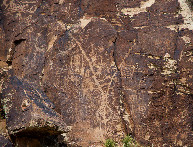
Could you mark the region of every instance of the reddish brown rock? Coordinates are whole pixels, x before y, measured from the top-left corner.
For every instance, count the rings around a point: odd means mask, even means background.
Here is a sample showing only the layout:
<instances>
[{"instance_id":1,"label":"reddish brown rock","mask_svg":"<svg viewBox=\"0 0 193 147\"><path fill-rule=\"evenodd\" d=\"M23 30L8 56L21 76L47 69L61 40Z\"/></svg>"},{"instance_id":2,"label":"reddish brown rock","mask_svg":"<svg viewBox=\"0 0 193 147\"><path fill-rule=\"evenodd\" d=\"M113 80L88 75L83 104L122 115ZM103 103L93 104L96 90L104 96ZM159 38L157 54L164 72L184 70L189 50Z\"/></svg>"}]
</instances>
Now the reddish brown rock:
<instances>
[{"instance_id":1,"label":"reddish brown rock","mask_svg":"<svg viewBox=\"0 0 193 147\"><path fill-rule=\"evenodd\" d=\"M116 32L111 25L109 25L107 21L100 19L94 19L82 30L80 30L76 33L67 32L56 41L52 49L47 54L44 71L43 82L46 92L51 99L58 107L68 126L71 126L72 130L68 135L72 138L76 138L76 140L71 140L78 143L83 146L94 143L98 144L102 141L109 137L112 137L116 139L123 136L122 124L120 114L121 113L120 106L120 99L118 91L118 82L117 71L113 56L114 48L114 43L116 36Z\"/></svg>"},{"instance_id":2,"label":"reddish brown rock","mask_svg":"<svg viewBox=\"0 0 193 147\"><path fill-rule=\"evenodd\" d=\"M8 56L6 56L5 43L5 36L4 31L2 25L0 25L0 53L1 51L0 58L0 62L6 61L6 57Z\"/></svg>"},{"instance_id":3,"label":"reddish brown rock","mask_svg":"<svg viewBox=\"0 0 193 147\"><path fill-rule=\"evenodd\" d=\"M157 12L155 6L161 4L155 3L149 8L150 12L146 12L140 13L133 18L132 25L136 27L137 37L133 39L135 41L129 42L129 37L123 37L119 34L116 43L117 48L115 52L118 69L120 70L122 82L123 91L125 98L125 105L130 108L128 112L129 113L128 117L133 121L133 125L129 124L132 130L139 142L143 144L149 145L153 144L157 146L168 145L174 146L177 145L181 146L188 145L192 145L192 124L191 115L193 108L192 99L192 77L188 75L193 73L191 68L192 64L191 57L183 53L190 52L191 44L185 44L185 42L181 39L183 30L178 32L162 26L173 24L181 24L181 18L174 18L174 14L177 10L178 5L171 5L174 6L170 9L163 5L164 9L172 17L166 15L165 18L173 18L168 20L169 24L164 22L164 18L155 17L156 15L160 16L161 12ZM190 38L191 31L187 31L187 37L191 43L192 35ZM144 18L144 22L139 20L145 16L149 19ZM160 22L154 24L154 21ZM164 24L161 24L163 20ZM186 51L188 47L190 49ZM162 27L156 25L158 24Z\"/></svg>"},{"instance_id":4,"label":"reddish brown rock","mask_svg":"<svg viewBox=\"0 0 193 147\"><path fill-rule=\"evenodd\" d=\"M36 132L42 134L40 133L60 134L67 131L65 122L64 121L59 114L54 111L54 106L46 96L46 95L32 85L30 85L26 82L24 82L20 80L16 77L10 77L6 83L3 88L3 97L2 101L3 103L7 121L7 128L9 132L9 134L13 135L17 134L16 135L20 134L24 132L28 133L28 134Z\"/></svg>"},{"instance_id":5,"label":"reddish brown rock","mask_svg":"<svg viewBox=\"0 0 193 147\"><path fill-rule=\"evenodd\" d=\"M13 146L9 139L5 138L4 136L0 135L0 146L3 147L12 147Z\"/></svg>"},{"instance_id":6,"label":"reddish brown rock","mask_svg":"<svg viewBox=\"0 0 193 147\"><path fill-rule=\"evenodd\" d=\"M192 135L193 85L193 69L192 44L193 38L191 12L185 0L137 0L133 1L127 0L105 0L101 1L87 0L56 0L40 1L34 0L18 1L2 0L1 4L0 19L0 79L0 92L3 81L7 86L3 91L4 107L6 111L7 124L10 135L15 132L16 137L12 141L21 145L29 144L30 140L37 146L50 139L39 140L30 136L21 136L19 132L26 134L25 130L29 131L29 121L37 118L32 114L42 114L38 118L46 122L47 118L51 119L52 114L57 117L51 123L66 128L65 124L70 128L70 132L60 135L60 142L84 146L95 145L103 145L106 138L112 138L120 145L124 135L131 134L140 144L152 146L193 146ZM50 132L42 126L35 126L37 132ZM13 78L6 82L6 78L11 68L13 69ZM55 109L50 108L45 101L49 101L55 104ZM23 120L27 121L22 123L14 123ZM6 106L10 106L10 112L8 112ZM52 127L48 127L52 130L58 131ZM57 146L52 141L50 144ZM57 136L52 136L56 140Z\"/></svg>"}]
</instances>

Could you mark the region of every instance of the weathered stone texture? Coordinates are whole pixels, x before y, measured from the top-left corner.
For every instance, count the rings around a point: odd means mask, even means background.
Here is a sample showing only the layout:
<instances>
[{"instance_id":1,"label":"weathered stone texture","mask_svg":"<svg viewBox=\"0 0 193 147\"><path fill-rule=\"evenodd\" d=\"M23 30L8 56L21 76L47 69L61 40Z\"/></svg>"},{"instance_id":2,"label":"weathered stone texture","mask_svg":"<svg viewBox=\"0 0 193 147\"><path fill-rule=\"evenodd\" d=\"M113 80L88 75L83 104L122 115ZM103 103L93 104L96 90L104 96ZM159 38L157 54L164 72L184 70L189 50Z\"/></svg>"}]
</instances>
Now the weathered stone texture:
<instances>
[{"instance_id":1,"label":"weathered stone texture","mask_svg":"<svg viewBox=\"0 0 193 147\"><path fill-rule=\"evenodd\" d=\"M141 144L147 146L193 146L193 132L193 67L193 29L192 12L185 0L99 0L39 0L27 0L23 1L9 0L1 0L0 19L0 92L1 93L7 120L7 127L10 135L14 134L12 141L19 146L32 142L32 146L42 144L46 139L41 140L30 136L22 136L27 132L51 133L54 140L58 137L61 143L65 143L82 146L97 145L101 146L107 138L112 138L120 145L124 136L130 134ZM36 125L30 126L32 120L36 122L42 121ZM3 92L1 86L4 82Z\"/></svg>"},{"instance_id":2,"label":"weathered stone texture","mask_svg":"<svg viewBox=\"0 0 193 147\"><path fill-rule=\"evenodd\" d=\"M94 142L104 141L103 137L106 135L108 137L123 135L123 131L121 129L119 102L119 97L117 87L117 71L113 57L114 47L115 49L114 43L116 36L116 32L110 24L104 20L100 19L93 19L83 30L79 30L75 33L67 32L56 41L52 49L47 53L44 71L43 84L49 97L53 97L53 100L60 109L60 111L68 125L72 127L71 135L80 136L76 139L80 139L81 145L84 146L91 140ZM97 32L94 35L93 32ZM77 127L77 130L73 129ZM112 132L118 132L115 134ZM98 42L94 41L98 40Z\"/></svg>"},{"instance_id":3,"label":"weathered stone texture","mask_svg":"<svg viewBox=\"0 0 193 147\"><path fill-rule=\"evenodd\" d=\"M0 146L3 147L12 147L13 146L9 139L8 139L5 137L1 135L0 136Z\"/></svg>"},{"instance_id":4,"label":"weathered stone texture","mask_svg":"<svg viewBox=\"0 0 193 147\"><path fill-rule=\"evenodd\" d=\"M2 101L4 106L5 114L6 112L7 124L7 128L9 132L9 134L16 134L16 133L29 130L29 132L39 130L37 131L41 132L41 129L46 130L46 129L52 134L58 134L61 132L66 132L66 125L59 114L58 114L53 110L54 106L46 96L46 95L39 90L34 88L33 85L29 85L28 83L20 81L18 78L14 77L10 77L6 83L3 88L3 97Z\"/></svg>"}]
</instances>

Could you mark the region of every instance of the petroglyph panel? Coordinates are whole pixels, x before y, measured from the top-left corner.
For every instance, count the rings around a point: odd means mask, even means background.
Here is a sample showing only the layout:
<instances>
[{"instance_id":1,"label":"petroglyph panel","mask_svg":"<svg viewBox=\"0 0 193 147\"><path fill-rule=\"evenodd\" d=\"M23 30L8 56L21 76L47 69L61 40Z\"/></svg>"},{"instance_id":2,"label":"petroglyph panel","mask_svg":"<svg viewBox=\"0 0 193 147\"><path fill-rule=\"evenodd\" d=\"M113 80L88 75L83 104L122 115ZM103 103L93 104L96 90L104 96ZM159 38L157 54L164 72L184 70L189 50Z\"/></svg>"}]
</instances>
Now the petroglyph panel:
<instances>
[{"instance_id":1,"label":"petroglyph panel","mask_svg":"<svg viewBox=\"0 0 193 147\"><path fill-rule=\"evenodd\" d=\"M47 91L49 96L55 98L55 93L50 93L48 91L57 90L57 98L60 97L60 99L54 100L60 108L60 110L64 117L68 125L72 125L74 129L72 131L69 135L75 135L80 132L74 128L80 125L81 126L88 125L88 128L82 128L81 132L85 132L81 138L89 136L91 141L100 143L100 139L104 141L106 137L122 136L123 132L117 128L121 125L119 113L120 113L119 106L119 97L117 88L118 84L117 70L115 67L115 63L113 59L114 45L113 41L115 41L116 36L116 32L106 21L99 19L93 19L84 29L74 34L67 32L57 40L51 51L53 55L49 57L45 64L43 82ZM82 145L85 145L86 141L82 141ZM60 94L65 93L65 98ZM88 130L92 127L93 132ZM116 131L116 135L111 132ZM101 137L95 138L97 135Z\"/></svg>"},{"instance_id":2,"label":"petroglyph panel","mask_svg":"<svg viewBox=\"0 0 193 147\"><path fill-rule=\"evenodd\" d=\"M192 43L193 39L192 26L192 12L190 4L183 0L100 0L96 1L92 0L23 0L1 0L0 5L0 98L2 102L0 108L0 114L6 113L8 132L4 138L5 141L10 134L12 142L21 146L25 144L29 145L62 146L68 145L91 146L103 146L106 139L111 137L119 146L123 146L122 139L127 135L131 135L140 144L146 146L192 146L193 135L192 137L193 81L193 60ZM46 135L48 140L25 135L29 130L30 120L35 120L32 129L36 128L37 134L54 132L58 135ZM59 131L53 125L66 128L69 132ZM46 121L51 121L50 129L45 129ZM37 119L42 120L43 124L37 123ZM51 118L50 113L56 117ZM16 123L23 120L23 123Z\"/></svg>"}]
</instances>

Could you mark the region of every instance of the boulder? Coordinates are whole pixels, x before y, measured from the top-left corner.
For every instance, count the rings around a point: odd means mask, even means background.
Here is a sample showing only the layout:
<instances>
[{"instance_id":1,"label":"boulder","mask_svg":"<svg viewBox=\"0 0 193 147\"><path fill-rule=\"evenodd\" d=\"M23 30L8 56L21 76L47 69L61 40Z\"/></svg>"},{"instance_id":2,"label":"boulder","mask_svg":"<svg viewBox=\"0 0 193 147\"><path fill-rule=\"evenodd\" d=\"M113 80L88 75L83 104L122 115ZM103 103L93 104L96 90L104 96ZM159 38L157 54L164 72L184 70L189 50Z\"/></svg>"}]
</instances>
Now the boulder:
<instances>
[{"instance_id":1,"label":"boulder","mask_svg":"<svg viewBox=\"0 0 193 147\"><path fill-rule=\"evenodd\" d=\"M7 128L10 135L17 135L25 132L29 134L32 133L35 135L39 135L42 133L54 135L57 134L61 134L67 131L66 125L60 114L54 111L54 106L53 104L42 91L36 88L32 85L22 81L17 78L18 77L12 76L14 77L10 77L3 87L3 94L2 99L3 105L5 112L7 121ZM39 134L34 134L37 133Z\"/></svg>"}]
</instances>

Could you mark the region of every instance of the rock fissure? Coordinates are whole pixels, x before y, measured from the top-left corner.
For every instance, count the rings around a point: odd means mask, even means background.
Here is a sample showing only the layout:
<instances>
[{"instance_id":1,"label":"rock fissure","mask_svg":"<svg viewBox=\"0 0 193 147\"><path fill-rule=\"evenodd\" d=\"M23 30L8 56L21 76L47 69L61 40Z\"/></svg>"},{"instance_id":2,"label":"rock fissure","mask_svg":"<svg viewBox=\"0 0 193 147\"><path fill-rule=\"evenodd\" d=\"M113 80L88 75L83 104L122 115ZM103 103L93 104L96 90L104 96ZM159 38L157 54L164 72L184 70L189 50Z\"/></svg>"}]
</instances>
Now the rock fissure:
<instances>
[{"instance_id":1,"label":"rock fissure","mask_svg":"<svg viewBox=\"0 0 193 147\"><path fill-rule=\"evenodd\" d=\"M130 112L130 108L129 107L126 103L125 95L124 94L124 90L122 82L121 71L118 67L118 64L116 58L117 58L116 55L116 44L117 38L116 36L114 43L113 41L114 45L113 57L115 64L115 66L117 70L117 74L118 82L119 83L118 86L118 91L120 102L120 113L122 121L122 123L124 130L127 135L133 135L131 136L135 135L133 134L134 132L133 131L135 127L132 125L134 125L132 119ZM127 124L129 123L127 122L125 121L129 119L130 120L129 122L131 124ZM133 127L128 127L131 126Z\"/></svg>"}]
</instances>

